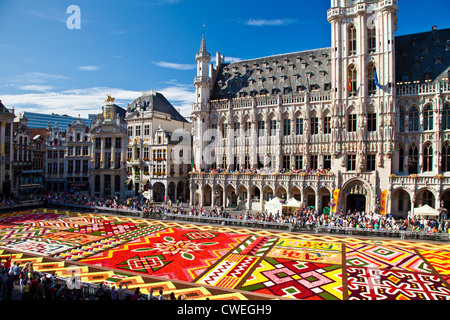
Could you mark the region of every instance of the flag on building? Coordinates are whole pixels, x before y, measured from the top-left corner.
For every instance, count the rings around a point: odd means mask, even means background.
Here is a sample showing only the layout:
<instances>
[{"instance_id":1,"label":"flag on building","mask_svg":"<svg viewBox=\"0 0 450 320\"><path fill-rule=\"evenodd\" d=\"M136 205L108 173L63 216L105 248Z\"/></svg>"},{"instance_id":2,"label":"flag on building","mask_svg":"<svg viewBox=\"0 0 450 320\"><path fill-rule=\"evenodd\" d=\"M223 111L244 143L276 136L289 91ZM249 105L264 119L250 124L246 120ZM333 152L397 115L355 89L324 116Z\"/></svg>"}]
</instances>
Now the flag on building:
<instances>
[{"instance_id":1,"label":"flag on building","mask_svg":"<svg viewBox=\"0 0 450 320\"><path fill-rule=\"evenodd\" d=\"M379 84L377 72L375 65L374 68L374 81L376 86L380 89L382 89L380 84Z\"/></svg>"},{"instance_id":2,"label":"flag on building","mask_svg":"<svg viewBox=\"0 0 450 320\"><path fill-rule=\"evenodd\" d=\"M195 172L196 170L196 168L194 158L194 153L192 156L192 160L191 167L192 167Z\"/></svg>"},{"instance_id":3,"label":"flag on building","mask_svg":"<svg viewBox=\"0 0 450 320\"><path fill-rule=\"evenodd\" d=\"M335 191L334 189L333 195L333 199L332 203L331 212L333 212L333 214L336 210L340 189L336 189Z\"/></svg>"},{"instance_id":4,"label":"flag on building","mask_svg":"<svg viewBox=\"0 0 450 320\"><path fill-rule=\"evenodd\" d=\"M381 194L381 201L380 205L381 205L380 211L380 215L385 215L386 213L387 196L388 190L383 190Z\"/></svg>"},{"instance_id":5,"label":"flag on building","mask_svg":"<svg viewBox=\"0 0 450 320\"><path fill-rule=\"evenodd\" d=\"M348 73L348 92L351 92L352 90L352 85L350 73Z\"/></svg>"}]
</instances>

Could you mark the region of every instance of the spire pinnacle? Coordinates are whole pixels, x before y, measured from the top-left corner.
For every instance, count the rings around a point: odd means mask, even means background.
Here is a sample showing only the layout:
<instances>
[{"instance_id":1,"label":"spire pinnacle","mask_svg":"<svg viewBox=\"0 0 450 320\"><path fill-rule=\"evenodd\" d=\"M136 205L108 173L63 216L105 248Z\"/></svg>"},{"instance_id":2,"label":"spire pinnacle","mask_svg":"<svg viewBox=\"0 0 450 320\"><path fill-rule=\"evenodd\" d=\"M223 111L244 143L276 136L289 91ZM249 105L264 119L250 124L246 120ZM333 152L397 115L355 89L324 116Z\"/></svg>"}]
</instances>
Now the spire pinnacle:
<instances>
[{"instance_id":1,"label":"spire pinnacle","mask_svg":"<svg viewBox=\"0 0 450 320\"><path fill-rule=\"evenodd\" d=\"M207 53L205 38L205 36L203 32L202 40L199 53Z\"/></svg>"}]
</instances>

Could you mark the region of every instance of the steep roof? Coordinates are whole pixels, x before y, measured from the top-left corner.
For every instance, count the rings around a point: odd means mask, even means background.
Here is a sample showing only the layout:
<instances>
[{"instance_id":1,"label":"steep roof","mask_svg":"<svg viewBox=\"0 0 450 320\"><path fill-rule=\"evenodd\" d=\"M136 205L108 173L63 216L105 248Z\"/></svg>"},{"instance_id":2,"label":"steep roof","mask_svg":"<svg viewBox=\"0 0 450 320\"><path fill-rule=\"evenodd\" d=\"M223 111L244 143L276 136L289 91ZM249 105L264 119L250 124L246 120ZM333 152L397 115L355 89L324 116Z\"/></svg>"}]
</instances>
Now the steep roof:
<instances>
[{"instance_id":1,"label":"steep roof","mask_svg":"<svg viewBox=\"0 0 450 320\"><path fill-rule=\"evenodd\" d=\"M395 37L396 61L396 82L411 81L423 81L428 78L433 81L449 76L445 72L449 70L450 62L450 29L438 30L436 27L431 31Z\"/></svg>"},{"instance_id":2,"label":"steep roof","mask_svg":"<svg viewBox=\"0 0 450 320\"><path fill-rule=\"evenodd\" d=\"M317 90L322 91L331 89L331 48L318 49L277 55L223 64L219 68L214 87L211 99L222 99L230 97L247 96L253 94L276 94L279 92L305 90Z\"/></svg>"},{"instance_id":3,"label":"steep roof","mask_svg":"<svg viewBox=\"0 0 450 320\"><path fill-rule=\"evenodd\" d=\"M5 107L0 99L0 115L14 116L6 107L6 105Z\"/></svg>"},{"instance_id":4,"label":"steep roof","mask_svg":"<svg viewBox=\"0 0 450 320\"><path fill-rule=\"evenodd\" d=\"M188 122L172 105L162 94L154 91L150 93L145 93L140 97L139 97L129 104L126 111L130 114L139 109L143 111L148 111L152 110L170 115L171 119L183 122Z\"/></svg>"}]
</instances>

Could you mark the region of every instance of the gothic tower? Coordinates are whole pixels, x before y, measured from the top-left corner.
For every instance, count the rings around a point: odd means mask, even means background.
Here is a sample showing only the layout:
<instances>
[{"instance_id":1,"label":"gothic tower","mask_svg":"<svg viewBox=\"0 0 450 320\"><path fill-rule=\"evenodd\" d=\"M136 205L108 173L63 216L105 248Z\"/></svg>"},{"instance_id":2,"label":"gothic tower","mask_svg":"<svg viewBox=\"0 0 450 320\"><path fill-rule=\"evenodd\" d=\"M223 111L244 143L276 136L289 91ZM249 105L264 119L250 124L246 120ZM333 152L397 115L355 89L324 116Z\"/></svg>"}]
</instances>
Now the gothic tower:
<instances>
[{"instance_id":1,"label":"gothic tower","mask_svg":"<svg viewBox=\"0 0 450 320\"><path fill-rule=\"evenodd\" d=\"M193 107L192 133L195 138L193 148L193 154L194 170L200 170L204 164L202 160L204 147L206 142L202 138L207 127L208 129L209 115L209 103L212 87L212 80L210 68L210 54L207 52L205 38L203 33L200 49L196 55L197 67L197 75L194 80L196 98L196 102Z\"/></svg>"},{"instance_id":2,"label":"gothic tower","mask_svg":"<svg viewBox=\"0 0 450 320\"><path fill-rule=\"evenodd\" d=\"M332 103L335 122L334 127L337 136L334 147L335 164L339 164L343 171L348 170L349 163L355 163L356 177L366 177L366 186L372 185L372 190L367 191L373 195L368 200L370 206L377 203L383 190L388 189L392 155L394 150L395 79L395 33L397 25L398 0L331 0L331 7L328 11L328 20L331 26L332 78L333 88Z\"/></svg>"}]
</instances>

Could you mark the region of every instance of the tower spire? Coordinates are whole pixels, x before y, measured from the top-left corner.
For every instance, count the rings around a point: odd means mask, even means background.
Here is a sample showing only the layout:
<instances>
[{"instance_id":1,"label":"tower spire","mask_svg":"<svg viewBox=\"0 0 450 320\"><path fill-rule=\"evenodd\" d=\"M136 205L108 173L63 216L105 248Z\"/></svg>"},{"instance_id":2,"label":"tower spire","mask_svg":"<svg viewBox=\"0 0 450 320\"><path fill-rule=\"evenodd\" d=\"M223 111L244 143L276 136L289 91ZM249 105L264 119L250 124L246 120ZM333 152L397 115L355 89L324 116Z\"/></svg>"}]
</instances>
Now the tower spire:
<instances>
[{"instance_id":1,"label":"tower spire","mask_svg":"<svg viewBox=\"0 0 450 320\"><path fill-rule=\"evenodd\" d=\"M203 24L203 29L202 40L199 53L207 53L205 38L205 24Z\"/></svg>"}]
</instances>

